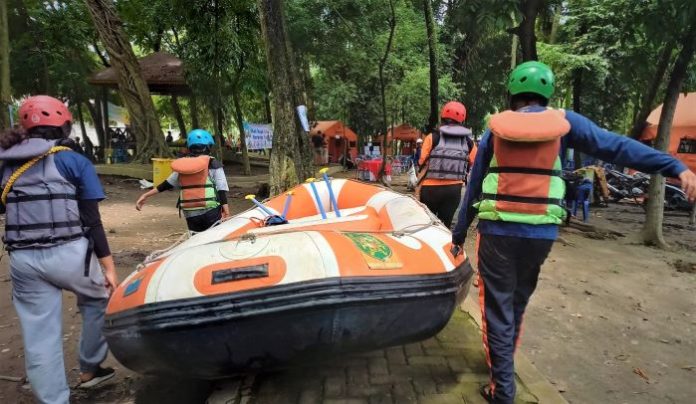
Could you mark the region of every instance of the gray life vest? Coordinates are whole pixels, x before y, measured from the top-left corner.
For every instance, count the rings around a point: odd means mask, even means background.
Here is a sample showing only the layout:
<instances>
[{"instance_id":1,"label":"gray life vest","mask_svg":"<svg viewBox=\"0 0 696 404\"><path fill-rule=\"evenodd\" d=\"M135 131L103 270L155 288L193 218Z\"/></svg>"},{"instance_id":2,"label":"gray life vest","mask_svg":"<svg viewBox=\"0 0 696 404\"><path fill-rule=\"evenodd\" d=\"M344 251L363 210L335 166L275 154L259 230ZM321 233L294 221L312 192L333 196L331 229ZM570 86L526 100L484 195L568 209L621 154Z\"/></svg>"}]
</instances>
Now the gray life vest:
<instances>
[{"instance_id":1,"label":"gray life vest","mask_svg":"<svg viewBox=\"0 0 696 404\"><path fill-rule=\"evenodd\" d=\"M76 187L61 175L55 164L55 154L50 154L33 165L16 180L7 197L6 204L6 225L3 240L8 249L39 248L55 246L82 237L84 233L77 201ZM0 160L6 161L2 173L2 183L3 189L12 174L25 162L37 156L44 155L56 142L40 139L29 139L6 150L0 148Z\"/></svg>"},{"instance_id":2,"label":"gray life vest","mask_svg":"<svg viewBox=\"0 0 696 404\"><path fill-rule=\"evenodd\" d=\"M433 134L433 141L434 145L429 155L427 172L425 178L429 179L458 180L465 181L469 164L469 154L473 144L471 137L471 130L462 126L456 125L446 125L439 128L439 140L435 146L437 132Z\"/></svg>"}]
</instances>

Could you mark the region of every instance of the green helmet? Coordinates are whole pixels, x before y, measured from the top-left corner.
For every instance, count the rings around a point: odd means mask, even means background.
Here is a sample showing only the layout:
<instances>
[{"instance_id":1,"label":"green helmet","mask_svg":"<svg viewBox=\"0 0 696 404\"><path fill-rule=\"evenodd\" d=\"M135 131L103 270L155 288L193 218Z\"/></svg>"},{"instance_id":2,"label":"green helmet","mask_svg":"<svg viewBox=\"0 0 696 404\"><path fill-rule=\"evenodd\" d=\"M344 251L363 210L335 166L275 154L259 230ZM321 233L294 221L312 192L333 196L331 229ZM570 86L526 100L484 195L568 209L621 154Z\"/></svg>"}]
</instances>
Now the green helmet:
<instances>
[{"instance_id":1,"label":"green helmet","mask_svg":"<svg viewBox=\"0 0 696 404\"><path fill-rule=\"evenodd\" d=\"M532 93L540 95L549 100L554 92L555 79L550 67L543 63L536 61L528 61L517 66L511 73L508 82L508 90L511 95L523 93Z\"/></svg>"}]
</instances>

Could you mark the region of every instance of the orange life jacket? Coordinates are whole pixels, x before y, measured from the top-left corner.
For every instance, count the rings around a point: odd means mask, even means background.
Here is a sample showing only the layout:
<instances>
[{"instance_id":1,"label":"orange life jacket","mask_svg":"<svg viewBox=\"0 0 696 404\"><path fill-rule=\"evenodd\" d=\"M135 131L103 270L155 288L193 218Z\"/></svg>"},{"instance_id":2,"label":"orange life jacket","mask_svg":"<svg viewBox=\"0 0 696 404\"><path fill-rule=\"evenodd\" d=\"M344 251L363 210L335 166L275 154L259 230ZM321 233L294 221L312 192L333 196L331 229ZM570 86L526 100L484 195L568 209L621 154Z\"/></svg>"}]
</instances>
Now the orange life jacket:
<instances>
[{"instance_id":1,"label":"orange life jacket","mask_svg":"<svg viewBox=\"0 0 696 404\"><path fill-rule=\"evenodd\" d=\"M493 138L493 157L483 184L482 201L478 203L479 217L485 220L496 220L532 224L561 224L566 212L560 205L564 196L565 186L561 177L562 169L559 155L562 137L570 131L570 125L563 110L548 109L542 112L525 112L506 111L492 116L489 124Z\"/></svg>"},{"instance_id":2,"label":"orange life jacket","mask_svg":"<svg viewBox=\"0 0 696 404\"><path fill-rule=\"evenodd\" d=\"M212 157L205 155L194 157L185 157L174 160L171 164L172 169L179 174L180 192L178 206L184 210L194 210L215 208L220 205L217 197L215 187L209 176L209 167Z\"/></svg>"}]
</instances>

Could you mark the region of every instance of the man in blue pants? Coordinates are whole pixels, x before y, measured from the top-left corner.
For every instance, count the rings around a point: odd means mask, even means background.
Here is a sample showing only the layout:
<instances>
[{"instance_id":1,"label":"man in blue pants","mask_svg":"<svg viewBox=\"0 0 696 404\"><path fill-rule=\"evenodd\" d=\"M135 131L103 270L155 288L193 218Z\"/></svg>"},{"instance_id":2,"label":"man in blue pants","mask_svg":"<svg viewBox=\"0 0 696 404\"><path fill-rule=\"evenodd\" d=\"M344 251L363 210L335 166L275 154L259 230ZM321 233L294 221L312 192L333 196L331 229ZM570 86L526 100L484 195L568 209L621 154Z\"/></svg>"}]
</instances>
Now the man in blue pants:
<instances>
[{"instance_id":1,"label":"man in blue pants","mask_svg":"<svg viewBox=\"0 0 696 404\"><path fill-rule=\"evenodd\" d=\"M600 159L649 173L657 173L681 179L682 187L691 201L696 200L696 175L674 158L630 139L604 130L582 115L573 112L546 108L554 90L554 76L549 67L539 62L525 62L512 71L508 84L511 109L491 117L488 129L481 140L452 240L454 256L460 252L470 225L477 214L479 218L478 267L480 276L479 285L484 325L483 340L491 372L491 383L481 387L481 394L491 403L513 403L516 389L514 379L514 353L519 340L523 315L528 301L536 286L540 269L557 237L559 226L567 215L561 204L565 193L561 157L568 147Z\"/></svg>"}]
</instances>

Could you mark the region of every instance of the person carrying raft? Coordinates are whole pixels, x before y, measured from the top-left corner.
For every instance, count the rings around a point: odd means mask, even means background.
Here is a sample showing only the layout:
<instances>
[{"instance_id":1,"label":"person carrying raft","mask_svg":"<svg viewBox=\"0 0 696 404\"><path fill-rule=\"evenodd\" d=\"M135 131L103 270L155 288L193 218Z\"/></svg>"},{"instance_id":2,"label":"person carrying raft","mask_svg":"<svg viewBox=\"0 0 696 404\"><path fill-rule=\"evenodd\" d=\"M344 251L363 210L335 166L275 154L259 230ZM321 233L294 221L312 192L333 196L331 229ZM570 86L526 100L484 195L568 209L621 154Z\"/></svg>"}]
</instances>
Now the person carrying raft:
<instances>
[{"instance_id":1,"label":"person carrying raft","mask_svg":"<svg viewBox=\"0 0 696 404\"><path fill-rule=\"evenodd\" d=\"M680 179L683 189L691 201L696 200L696 175L678 160L624 136L617 135L601 128L587 118L572 111L553 109L547 107L554 90L554 76L550 68L541 62L531 61L519 65L511 72L508 81L511 109L492 116L479 147L452 240L452 253L455 257L460 253L470 225L475 217L479 216L477 251L479 276L481 280L479 288L483 322L483 342L491 372L491 382L481 387L481 394L488 402L513 404L515 395L514 354L519 342L525 308L536 287L541 266L547 257L558 234L558 227L566 218L566 210L561 205L565 191L561 159L567 148L648 173L656 173Z\"/></svg>"},{"instance_id":2,"label":"person carrying raft","mask_svg":"<svg viewBox=\"0 0 696 404\"><path fill-rule=\"evenodd\" d=\"M114 376L114 369L100 367L107 356L108 348L102 330L108 298L118 284L115 267L101 220L98 204L105 196L95 169L88 159L67 147L72 125L72 116L67 107L58 99L43 95L27 98L18 110L21 129L10 129L0 137L0 160L4 162L2 170L2 192L0 212L7 214L3 242L9 253L13 303L21 326L27 377L34 395L39 403L65 404L69 401L70 391L66 378L63 353L62 308L63 290L69 290L77 296L77 304L83 320L79 346L79 387L90 388Z\"/></svg>"},{"instance_id":3,"label":"person carrying raft","mask_svg":"<svg viewBox=\"0 0 696 404\"><path fill-rule=\"evenodd\" d=\"M141 195L136 203L136 209L141 210L147 199L155 194L177 188L181 191L176 206L183 212L189 230L193 232L201 232L207 230L222 219L229 217L229 207L227 201L227 194L229 188L222 164L209 154L214 143L212 135L203 129L193 129L187 136L187 144L188 154L173 161L171 165L173 172L167 179L151 190Z\"/></svg>"}]
</instances>

